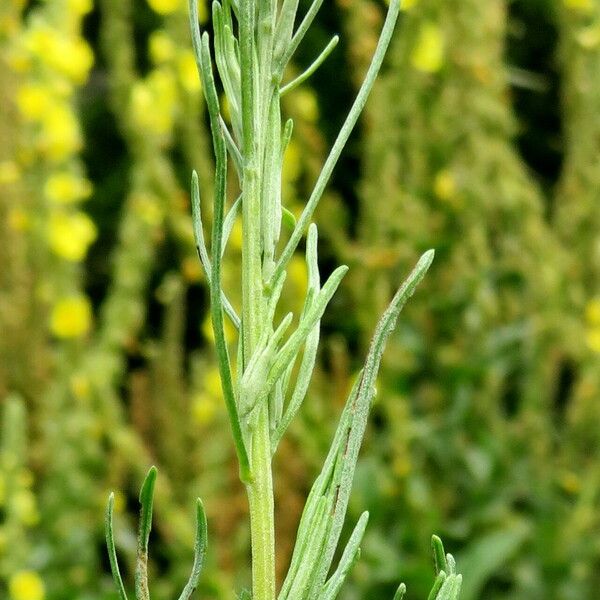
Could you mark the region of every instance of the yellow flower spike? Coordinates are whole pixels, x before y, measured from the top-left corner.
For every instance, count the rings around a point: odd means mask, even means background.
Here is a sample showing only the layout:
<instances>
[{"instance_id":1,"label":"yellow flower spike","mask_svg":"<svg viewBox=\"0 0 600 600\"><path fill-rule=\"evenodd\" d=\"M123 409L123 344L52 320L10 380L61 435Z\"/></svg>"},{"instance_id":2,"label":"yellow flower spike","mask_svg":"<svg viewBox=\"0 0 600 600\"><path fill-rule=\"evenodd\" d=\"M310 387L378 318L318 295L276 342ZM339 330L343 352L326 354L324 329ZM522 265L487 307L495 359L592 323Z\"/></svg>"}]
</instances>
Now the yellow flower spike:
<instances>
[{"instance_id":1,"label":"yellow flower spike","mask_svg":"<svg viewBox=\"0 0 600 600\"><path fill-rule=\"evenodd\" d=\"M58 204L67 204L86 199L92 194L92 184L86 179L68 172L63 171L52 174L47 180L44 187L44 193L47 199Z\"/></svg>"},{"instance_id":2,"label":"yellow flower spike","mask_svg":"<svg viewBox=\"0 0 600 600\"><path fill-rule=\"evenodd\" d=\"M319 117L319 110L317 97L313 90L302 88L295 92L294 105L301 118L310 123L315 123Z\"/></svg>"},{"instance_id":3,"label":"yellow flower spike","mask_svg":"<svg viewBox=\"0 0 600 600\"><path fill-rule=\"evenodd\" d=\"M181 8L182 4L181 0L147 0L148 4L152 9L155 12L159 14L164 15L170 14L175 12Z\"/></svg>"},{"instance_id":4,"label":"yellow flower spike","mask_svg":"<svg viewBox=\"0 0 600 600\"><path fill-rule=\"evenodd\" d=\"M95 241L97 234L96 228L92 220L83 212L78 211L73 213L55 213L50 217L49 224L48 238L50 247L57 255L71 262L78 262L84 259L87 253L89 246Z\"/></svg>"},{"instance_id":5,"label":"yellow flower spike","mask_svg":"<svg viewBox=\"0 0 600 600\"><path fill-rule=\"evenodd\" d=\"M38 573L34 571L20 571L11 576L8 587L10 600L44 600L46 596L44 584Z\"/></svg>"},{"instance_id":6,"label":"yellow flower spike","mask_svg":"<svg viewBox=\"0 0 600 600\"><path fill-rule=\"evenodd\" d=\"M445 42L442 30L438 25L432 22L425 22L421 27L416 44L411 54L411 63L416 70L427 73L434 73L440 70L444 61Z\"/></svg>"},{"instance_id":7,"label":"yellow flower spike","mask_svg":"<svg viewBox=\"0 0 600 600\"><path fill-rule=\"evenodd\" d=\"M48 110L53 102L51 91L45 86L33 83L24 85L17 91L16 100L17 108L25 120L30 121L39 121Z\"/></svg>"},{"instance_id":8,"label":"yellow flower spike","mask_svg":"<svg viewBox=\"0 0 600 600\"><path fill-rule=\"evenodd\" d=\"M13 161L8 160L0 162L0 184L10 184L14 183L20 179L21 175L18 165Z\"/></svg>"},{"instance_id":9,"label":"yellow flower spike","mask_svg":"<svg viewBox=\"0 0 600 600\"><path fill-rule=\"evenodd\" d=\"M587 347L592 351L596 353L600 353L600 326L595 328L589 329L586 332L585 336Z\"/></svg>"},{"instance_id":10,"label":"yellow flower spike","mask_svg":"<svg viewBox=\"0 0 600 600\"><path fill-rule=\"evenodd\" d=\"M596 297L589 301L585 309L585 317L587 322L592 325L600 326L600 296Z\"/></svg>"},{"instance_id":11,"label":"yellow flower spike","mask_svg":"<svg viewBox=\"0 0 600 600\"><path fill-rule=\"evenodd\" d=\"M39 514L35 497L31 491L26 489L22 489L15 493L10 500L11 509L13 513L20 522L27 526L35 526L39 521Z\"/></svg>"},{"instance_id":12,"label":"yellow flower spike","mask_svg":"<svg viewBox=\"0 0 600 600\"><path fill-rule=\"evenodd\" d=\"M6 501L6 484L4 476L0 471L0 507L3 507Z\"/></svg>"},{"instance_id":13,"label":"yellow flower spike","mask_svg":"<svg viewBox=\"0 0 600 600\"><path fill-rule=\"evenodd\" d=\"M176 48L172 41L164 30L156 30L149 36L148 47L149 54L152 61L156 66L173 60L176 54Z\"/></svg>"},{"instance_id":14,"label":"yellow flower spike","mask_svg":"<svg viewBox=\"0 0 600 600\"><path fill-rule=\"evenodd\" d=\"M49 158L56 161L63 160L80 149L82 145L81 135L78 120L69 107L62 105L58 105L50 109L43 117L41 135L39 142L40 150Z\"/></svg>"},{"instance_id":15,"label":"yellow flower spike","mask_svg":"<svg viewBox=\"0 0 600 600\"><path fill-rule=\"evenodd\" d=\"M177 60L177 66L179 78L184 89L189 93L199 93L201 90L201 85L193 52L189 50L186 50L179 53Z\"/></svg>"},{"instance_id":16,"label":"yellow flower spike","mask_svg":"<svg viewBox=\"0 0 600 600\"><path fill-rule=\"evenodd\" d=\"M59 300L54 306L51 313L50 322L50 329L55 336L61 338L72 338L79 337L86 334L91 327L92 315L91 305L87 297L83 295L73 295Z\"/></svg>"}]
</instances>

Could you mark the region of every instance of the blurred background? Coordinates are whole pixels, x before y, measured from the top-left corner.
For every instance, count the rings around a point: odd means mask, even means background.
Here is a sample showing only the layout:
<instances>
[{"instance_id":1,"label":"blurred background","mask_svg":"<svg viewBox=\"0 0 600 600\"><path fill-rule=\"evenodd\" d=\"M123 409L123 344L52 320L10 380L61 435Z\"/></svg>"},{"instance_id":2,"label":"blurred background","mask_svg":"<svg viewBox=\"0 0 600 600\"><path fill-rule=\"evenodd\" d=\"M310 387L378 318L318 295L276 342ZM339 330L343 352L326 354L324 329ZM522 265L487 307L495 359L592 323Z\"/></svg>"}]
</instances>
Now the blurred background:
<instances>
[{"instance_id":1,"label":"blurred background","mask_svg":"<svg viewBox=\"0 0 600 600\"><path fill-rule=\"evenodd\" d=\"M600 585L600 8L599 0L407 0L385 67L318 212L323 272L344 261L352 268L325 316L319 363L309 397L276 457L279 572L285 570L303 500L325 454L331 434L379 313L422 251L436 247L436 262L406 309L387 350L350 508L353 522L364 508L372 514L361 559L342 595L346 600L391 598L399 580L407 582L410 598L426 598L433 575L429 547L430 534L441 534L465 576L463 600L595 598ZM202 495L209 515L210 551L200 597L228 600L249 581L247 511L220 392L207 313L207 287L194 251L188 190L191 169L198 169L206 210L211 202L212 157L203 102L192 56L184 0L1 0L0 15L0 597L15 600L115 600L103 542L103 512L109 490L116 490L117 543L123 569L132 583L138 488L149 465L160 467L150 556L153 599L176 598L191 568L194 497ZM386 9L378 0L329 0L299 53L294 69L308 65L335 31L343 41L312 81L285 99L284 110L296 124L284 171L284 203L299 212L367 67ZM234 229L224 271L230 296L239 298L240 223ZM284 305L293 311L303 293L307 274L300 254L291 265ZM208 21L208 5L200 0L201 19Z\"/></svg>"}]
</instances>

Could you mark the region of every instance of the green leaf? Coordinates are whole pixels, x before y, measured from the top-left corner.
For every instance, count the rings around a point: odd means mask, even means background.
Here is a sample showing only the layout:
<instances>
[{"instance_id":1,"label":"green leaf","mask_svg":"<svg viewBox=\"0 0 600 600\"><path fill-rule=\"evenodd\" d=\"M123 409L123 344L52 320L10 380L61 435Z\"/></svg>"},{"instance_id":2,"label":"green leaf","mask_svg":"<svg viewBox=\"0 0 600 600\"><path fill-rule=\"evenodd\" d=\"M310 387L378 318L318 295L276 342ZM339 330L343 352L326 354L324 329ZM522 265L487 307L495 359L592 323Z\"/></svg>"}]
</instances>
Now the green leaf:
<instances>
[{"instance_id":1,"label":"green leaf","mask_svg":"<svg viewBox=\"0 0 600 600\"><path fill-rule=\"evenodd\" d=\"M365 532L369 516L369 512L363 512L352 533L340 560L338 567L331 577L324 586L320 600L334 600L337 596L349 572L354 564L357 560L360 551L359 547Z\"/></svg>"},{"instance_id":2,"label":"green leaf","mask_svg":"<svg viewBox=\"0 0 600 600\"><path fill-rule=\"evenodd\" d=\"M394 595L393 600L403 600L404 597L406 593L406 585L403 583L401 583L398 588Z\"/></svg>"},{"instance_id":3,"label":"green leaf","mask_svg":"<svg viewBox=\"0 0 600 600\"><path fill-rule=\"evenodd\" d=\"M194 560L191 575L187 583L178 600L189 600L197 587L201 573L208 543L207 526L206 514L201 500L198 498L196 502L196 532L194 548Z\"/></svg>"},{"instance_id":4,"label":"green leaf","mask_svg":"<svg viewBox=\"0 0 600 600\"><path fill-rule=\"evenodd\" d=\"M150 600L148 584L148 572L147 568L148 556L148 545L152 522L153 501L154 489L156 481L157 472L156 467L152 466L149 470L140 491L139 499L141 506L136 559L135 586L137 600Z\"/></svg>"},{"instance_id":5,"label":"green leaf","mask_svg":"<svg viewBox=\"0 0 600 600\"><path fill-rule=\"evenodd\" d=\"M399 12L399 0L391 0L382 31L372 60L362 85L325 162L299 220L278 261L273 274L272 279L276 278L281 270L285 269L311 220L315 210L325 190L333 171L366 103L383 62L384 57L391 40ZM298 44L315 15L323 0L315 0L298 29L288 51L294 52L294 39Z\"/></svg>"},{"instance_id":6,"label":"green leaf","mask_svg":"<svg viewBox=\"0 0 600 600\"><path fill-rule=\"evenodd\" d=\"M118 591L120 600L128 600L127 596L119 569L114 538L113 525L114 497L114 493L110 493L105 515L105 536L112 576Z\"/></svg>"},{"instance_id":7,"label":"green leaf","mask_svg":"<svg viewBox=\"0 0 600 600\"><path fill-rule=\"evenodd\" d=\"M442 571L449 572L444 548L442 540L437 536L433 535L431 541L434 561L434 565L436 574L438 574Z\"/></svg>"}]
</instances>

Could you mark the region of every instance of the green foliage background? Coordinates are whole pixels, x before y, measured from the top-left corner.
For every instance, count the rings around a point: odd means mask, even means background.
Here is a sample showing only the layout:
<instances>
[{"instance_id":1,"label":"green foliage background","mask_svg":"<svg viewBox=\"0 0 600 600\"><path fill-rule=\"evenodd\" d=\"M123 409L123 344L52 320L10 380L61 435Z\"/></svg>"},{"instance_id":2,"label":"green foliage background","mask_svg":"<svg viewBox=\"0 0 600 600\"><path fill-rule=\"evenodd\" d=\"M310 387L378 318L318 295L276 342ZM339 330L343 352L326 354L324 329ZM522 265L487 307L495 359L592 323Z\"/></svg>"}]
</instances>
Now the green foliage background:
<instances>
[{"instance_id":1,"label":"green foliage background","mask_svg":"<svg viewBox=\"0 0 600 600\"><path fill-rule=\"evenodd\" d=\"M407 0L386 66L316 217L324 237L323 270L345 261L352 270L326 315L319 367L309 398L276 460L279 569L283 574L303 502L378 314L421 251L437 248L435 265L406 309L385 356L371 427L359 465L350 511L370 510L371 522L345 598L390 598L399 579L406 581L411 597L426 597L431 578L429 539L432 532L441 534L464 574L464 599L580 600L594 597L600 585L600 8L599 0ZM0 4L0 396L3 413L0 447L0 596L18 600L96 600L114 598L102 536L102 512L109 490L122 490L117 496L117 545L129 576L132 572L138 487L150 463L159 466L151 572L156 600L172 597L188 575L193 541L193 498L203 496L209 517L210 551L200 597L228 599L248 582L247 506L240 486L216 374L207 319L207 289L195 257L188 194L190 169L197 168L204 196L210 196L212 161L203 104L192 68L184 3L177 0L6 0ZM285 169L284 202L294 212L301 206L367 65L384 12L376 0L330 0L299 55L307 65L334 31L344 34L339 48L308 85L286 98L285 110L296 121L295 142ZM233 298L238 293L239 253L235 235L224 273ZM287 308L295 308L306 278L300 260L293 267Z\"/></svg>"}]
</instances>

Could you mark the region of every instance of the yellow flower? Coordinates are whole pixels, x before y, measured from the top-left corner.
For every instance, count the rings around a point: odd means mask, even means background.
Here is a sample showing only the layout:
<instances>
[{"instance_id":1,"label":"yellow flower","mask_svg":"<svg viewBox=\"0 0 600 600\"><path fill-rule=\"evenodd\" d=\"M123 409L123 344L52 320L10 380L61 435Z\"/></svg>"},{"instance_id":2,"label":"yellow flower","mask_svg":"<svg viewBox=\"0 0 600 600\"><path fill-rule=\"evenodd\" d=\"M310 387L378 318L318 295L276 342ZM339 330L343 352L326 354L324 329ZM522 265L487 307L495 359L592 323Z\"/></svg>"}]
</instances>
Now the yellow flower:
<instances>
[{"instance_id":1,"label":"yellow flower","mask_svg":"<svg viewBox=\"0 0 600 600\"><path fill-rule=\"evenodd\" d=\"M79 201L89 197L92 191L91 183L86 179L65 171L61 171L53 174L48 178L45 184L44 189L45 196L51 201L61 204L67 204Z\"/></svg>"},{"instance_id":2,"label":"yellow flower","mask_svg":"<svg viewBox=\"0 0 600 600\"><path fill-rule=\"evenodd\" d=\"M433 187L435 195L441 200L447 201L452 199L456 193L456 182L452 173L448 170L442 170L435 176Z\"/></svg>"},{"instance_id":3,"label":"yellow flower","mask_svg":"<svg viewBox=\"0 0 600 600\"><path fill-rule=\"evenodd\" d=\"M133 86L130 107L132 119L139 129L162 136L169 134L174 124L175 110L177 106L177 94L176 85L173 75L164 69L156 69L148 75L145 81L138 82Z\"/></svg>"},{"instance_id":4,"label":"yellow flower","mask_svg":"<svg viewBox=\"0 0 600 600\"><path fill-rule=\"evenodd\" d=\"M78 262L84 259L89 247L96 238L97 234L96 228L93 222L85 213L78 211L73 213L55 213L50 217L48 234L49 244L52 250L59 256L67 260L74 262Z\"/></svg>"},{"instance_id":5,"label":"yellow flower","mask_svg":"<svg viewBox=\"0 0 600 600\"><path fill-rule=\"evenodd\" d=\"M22 489L15 493L11 499L11 508L17 519L25 525L28 526L35 526L39 521L39 514L37 509L37 505L35 497L31 491L26 489Z\"/></svg>"},{"instance_id":6,"label":"yellow flower","mask_svg":"<svg viewBox=\"0 0 600 600\"><path fill-rule=\"evenodd\" d=\"M600 327L595 327L597 328L588 329L585 335L586 343L589 349L596 353L600 353Z\"/></svg>"},{"instance_id":7,"label":"yellow flower","mask_svg":"<svg viewBox=\"0 0 600 600\"><path fill-rule=\"evenodd\" d=\"M201 85L193 52L190 50L185 50L180 53L177 60L178 75L184 89L189 93L198 93L201 89Z\"/></svg>"},{"instance_id":8,"label":"yellow flower","mask_svg":"<svg viewBox=\"0 0 600 600\"><path fill-rule=\"evenodd\" d=\"M178 10L181 6L181 0L147 0L149 5L156 13L164 15L172 13Z\"/></svg>"},{"instance_id":9,"label":"yellow flower","mask_svg":"<svg viewBox=\"0 0 600 600\"><path fill-rule=\"evenodd\" d=\"M585 316L587 321L592 325L600 326L600 296L592 299L588 303L585 310Z\"/></svg>"},{"instance_id":10,"label":"yellow flower","mask_svg":"<svg viewBox=\"0 0 600 600\"><path fill-rule=\"evenodd\" d=\"M164 30L156 30L150 35L148 43L149 54L152 61L158 65L172 60L176 53L176 48L172 41Z\"/></svg>"},{"instance_id":11,"label":"yellow flower","mask_svg":"<svg viewBox=\"0 0 600 600\"><path fill-rule=\"evenodd\" d=\"M0 471L0 507L4 506L5 500L6 502L6 484L4 476Z\"/></svg>"},{"instance_id":12,"label":"yellow flower","mask_svg":"<svg viewBox=\"0 0 600 600\"><path fill-rule=\"evenodd\" d=\"M16 97L17 106L23 118L29 121L39 121L48 110L52 103L52 98L50 90L45 86L34 83L23 85L18 91Z\"/></svg>"},{"instance_id":13,"label":"yellow flower","mask_svg":"<svg viewBox=\"0 0 600 600\"><path fill-rule=\"evenodd\" d=\"M53 107L43 116L40 146L41 151L51 159L57 161L63 160L80 149L82 144L80 128L76 117L70 109L70 108L64 105L58 105Z\"/></svg>"},{"instance_id":14,"label":"yellow flower","mask_svg":"<svg viewBox=\"0 0 600 600\"><path fill-rule=\"evenodd\" d=\"M25 46L34 57L54 70L63 75L75 83L80 84L84 83L94 62L94 57L92 49L84 39L79 37L66 37L64 33L45 24L40 24L27 33L25 40Z\"/></svg>"},{"instance_id":15,"label":"yellow flower","mask_svg":"<svg viewBox=\"0 0 600 600\"><path fill-rule=\"evenodd\" d=\"M54 54L49 57L48 62L60 72L65 75L75 83L80 85L86 82L90 71L94 63L94 57L92 49L84 39L80 38L76 38L71 40L62 40L60 44L56 46Z\"/></svg>"},{"instance_id":16,"label":"yellow flower","mask_svg":"<svg viewBox=\"0 0 600 600\"><path fill-rule=\"evenodd\" d=\"M43 581L37 572L33 571L20 571L11 576L9 583L9 592L11 600L44 600L45 596L45 589Z\"/></svg>"},{"instance_id":17,"label":"yellow flower","mask_svg":"<svg viewBox=\"0 0 600 600\"><path fill-rule=\"evenodd\" d=\"M443 65L445 44L443 34L439 26L432 22L426 22L421 27L416 44L411 53L411 62L414 68L420 71L428 73L433 73L439 71Z\"/></svg>"},{"instance_id":18,"label":"yellow flower","mask_svg":"<svg viewBox=\"0 0 600 600\"><path fill-rule=\"evenodd\" d=\"M593 10L594 6L593 0L563 0L564 5L568 8L574 10L584 12L590 12Z\"/></svg>"},{"instance_id":19,"label":"yellow flower","mask_svg":"<svg viewBox=\"0 0 600 600\"><path fill-rule=\"evenodd\" d=\"M82 16L89 13L93 8L93 0L68 0L67 6L69 11L71 11L79 16Z\"/></svg>"},{"instance_id":20,"label":"yellow flower","mask_svg":"<svg viewBox=\"0 0 600 600\"><path fill-rule=\"evenodd\" d=\"M20 171L17 165L14 161L7 160L0 162L0 184L9 184L14 183L20 179Z\"/></svg>"},{"instance_id":21,"label":"yellow flower","mask_svg":"<svg viewBox=\"0 0 600 600\"><path fill-rule=\"evenodd\" d=\"M91 305L87 297L83 295L73 295L59 300L54 306L51 313L50 322L50 328L53 334L60 338L70 338L79 337L86 334L90 329L92 317Z\"/></svg>"}]
</instances>

